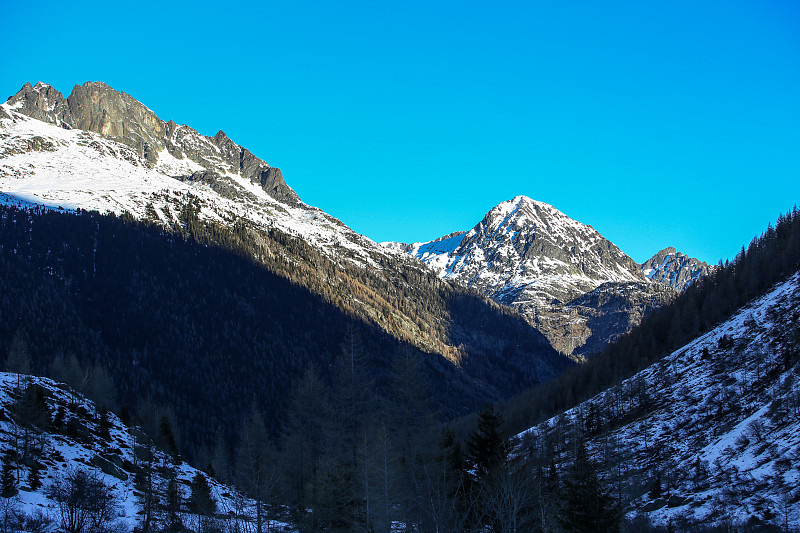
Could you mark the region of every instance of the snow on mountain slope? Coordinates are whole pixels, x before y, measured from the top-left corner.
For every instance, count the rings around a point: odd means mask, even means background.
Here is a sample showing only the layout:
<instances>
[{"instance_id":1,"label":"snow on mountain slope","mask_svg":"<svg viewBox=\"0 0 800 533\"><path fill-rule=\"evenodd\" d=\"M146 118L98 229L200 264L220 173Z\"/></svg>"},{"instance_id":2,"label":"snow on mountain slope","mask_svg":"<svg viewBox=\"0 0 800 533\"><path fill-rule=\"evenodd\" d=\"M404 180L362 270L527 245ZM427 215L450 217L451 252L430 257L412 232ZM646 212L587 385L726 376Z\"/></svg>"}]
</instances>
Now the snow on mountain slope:
<instances>
[{"instance_id":1,"label":"snow on mountain slope","mask_svg":"<svg viewBox=\"0 0 800 533\"><path fill-rule=\"evenodd\" d=\"M606 344L639 323L648 312L670 300L674 291L647 281L636 263L592 227L573 220L552 206L523 196L519 196L495 206L471 231L451 234L431 242L410 244L382 243L389 251L408 254L421 260L443 278L459 281L502 303L518 309L532 325L544 333L556 349L578 359L603 349Z\"/></svg>"},{"instance_id":2,"label":"snow on mountain slope","mask_svg":"<svg viewBox=\"0 0 800 533\"><path fill-rule=\"evenodd\" d=\"M647 261L641 265L642 273L649 279L669 286L679 291L683 291L700 279L710 274L714 268L705 263L676 251L672 246L660 251Z\"/></svg>"},{"instance_id":3,"label":"snow on mountain slope","mask_svg":"<svg viewBox=\"0 0 800 533\"><path fill-rule=\"evenodd\" d=\"M550 205L522 196L518 196L495 207L473 228L467 233L428 243L414 243L407 252L431 266L444 278L457 279L504 303L521 303L527 301L543 303L566 302L607 282L627 282L643 280L632 260L592 228L570 218Z\"/></svg>"},{"instance_id":4,"label":"snow on mountain slope","mask_svg":"<svg viewBox=\"0 0 800 533\"><path fill-rule=\"evenodd\" d=\"M70 473L79 470L108 487L114 498L114 509L103 522L106 526L120 527L125 531L133 531L140 523L142 485L136 483L137 474L150 472L154 492L163 496L170 478L174 476L180 503L179 515L183 524L196 529L199 517L188 511L192 479L199 474L206 478L216 505L218 518L211 521L222 525L224 519L231 523L248 515L255 503L196 469L154 447L148 437L137 428L129 428L113 413L107 412L107 429L103 431L100 413L94 404L66 386L45 378L0 372L0 450L13 471L12 484L17 494L4 500L3 519L9 521L11 509L32 517L41 516L52 520L59 526L59 506L47 492L57 482L63 483ZM25 389L42 391L43 404L34 402L25 403ZM165 512L158 504L153 525L165 525ZM286 525L273 522L273 526L282 532Z\"/></svg>"},{"instance_id":5,"label":"snow on mountain slope","mask_svg":"<svg viewBox=\"0 0 800 533\"><path fill-rule=\"evenodd\" d=\"M195 197L202 206L201 217L232 225L239 218L248 219L264 230L275 228L303 239L322 250L336 260L350 258L361 264L374 265L373 257L387 255L385 250L367 238L357 234L319 209L297 202L287 204L275 199L262 187L238 173L209 171L189 158L178 159L165 149L160 150L153 164L125 144L88 131L62 128L24 115L14 110L20 105L2 104L0 118L0 201L16 205L25 202L70 210L81 209L120 214L127 211L137 218L147 217L150 205L163 224L175 223L181 208Z\"/></svg>"},{"instance_id":6,"label":"snow on mountain slope","mask_svg":"<svg viewBox=\"0 0 800 533\"><path fill-rule=\"evenodd\" d=\"M800 273L796 273L723 323L635 376L554 418L536 426L520 435L525 452L537 454L542 450L555 449L561 469L569 462L578 439L587 439L589 449L600 464L604 477L622 497L629 516L644 512L654 523L678 525L692 521L710 525L795 525L800 523L800 394Z\"/></svg>"}]
</instances>

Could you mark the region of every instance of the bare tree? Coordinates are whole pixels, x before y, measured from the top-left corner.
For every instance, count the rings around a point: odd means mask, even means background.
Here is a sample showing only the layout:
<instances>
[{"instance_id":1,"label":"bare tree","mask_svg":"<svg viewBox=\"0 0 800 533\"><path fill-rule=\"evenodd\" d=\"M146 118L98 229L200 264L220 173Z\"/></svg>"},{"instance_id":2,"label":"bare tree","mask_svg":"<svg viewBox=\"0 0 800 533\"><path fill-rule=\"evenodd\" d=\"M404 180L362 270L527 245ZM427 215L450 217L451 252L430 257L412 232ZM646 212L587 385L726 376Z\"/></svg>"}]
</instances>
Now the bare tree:
<instances>
[{"instance_id":1,"label":"bare tree","mask_svg":"<svg viewBox=\"0 0 800 533\"><path fill-rule=\"evenodd\" d=\"M98 532L111 531L113 514L119 502L111 489L95 474L82 469L69 467L63 474L55 478L46 491L46 495L56 503L58 516L62 528L69 533Z\"/></svg>"}]
</instances>

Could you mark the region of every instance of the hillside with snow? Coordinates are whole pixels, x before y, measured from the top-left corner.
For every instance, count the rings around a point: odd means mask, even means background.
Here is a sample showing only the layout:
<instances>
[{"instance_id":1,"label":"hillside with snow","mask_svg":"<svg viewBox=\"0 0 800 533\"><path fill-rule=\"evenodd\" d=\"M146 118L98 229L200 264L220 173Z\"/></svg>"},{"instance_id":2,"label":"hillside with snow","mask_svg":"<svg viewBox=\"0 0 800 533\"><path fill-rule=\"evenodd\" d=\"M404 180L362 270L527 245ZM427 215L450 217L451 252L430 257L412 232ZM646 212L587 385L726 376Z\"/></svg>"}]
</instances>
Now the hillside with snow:
<instances>
[{"instance_id":1,"label":"hillside with snow","mask_svg":"<svg viewBox=\"0 0 800 533\"><path fill-rule=\"evenodd\" d=\"M800 523L800 407L800 273L795 274L740 310L723 323L639 373L583 403L518 435L522 442L518 450L532 457L551 458L562 472L571 461L578 441L584 439L605 480L622 501L629 519L644 516L652 523L680 527L694 523L724 526L773 526L779 528Z\"/></svg>"},{"instance_id":2,"label":"hillside with snow","mask_svg":"<svg viewBox=\"0 0 800 533\"><path fill-rule=\"evenodd\" d=\"M8 529L17 524L23 530L55 531L65 527L79 516L85 516L87 526L97 523L105 532L119 528L127 532L142 527L146 498L151 498L151 528L161 528L179 524L197 531L202 523L203 527L252 524L255 502L186 463L179 457L162 451L140 428L126 425L114 413L100 410L90 401L67 386L45 378L0 372L0 453L3 457L3 490L8 491L0 500L0 518ZM198 475L205 479L214 509L203 516L192 507ZM283 531L286 524L271 522L274 531ZM102 499L90 499L91 490L101 491Z\"/></svg>"},{"instance_id":3,"label":"hillside with snow","mask_svg":"<svg viewBox=\"0 0 800 533\"><path fill-rule=\"evenodd\" d=\"M13 205L41 205L68 210L82 209L119 214L127 212L139 219L149 218L167 226L178 223L181 208L192 200L200 203L200 217L229 226L244 218L263 232L273 228L303 239L337 261L352 260L361 265L377 266L373 258L387 255L380 246L353 231L322 211L304 204L294 194L278 195L251 177L244 163L232 163L226 150L235 154L247 152L221 134L214 138L204 137L188 127L165 123L165 143L176 148L145 152L132 147L121 138L76 128L65 128L61 120L53 117L53 123L30 117L36 114L26 104L26 98L38 97L37 104L47 107L57 107L59 102L50 86L41 83L22 91L0 106L0 201ZM126 115L120 119L126 131L136 124ZM259 160L256 169L266 173L271 168ZM149 121L159 120L153 114Z\"/></svg>"},{"instance_id":4,"label":"hillside with snow","mask_svg":"<svg viewBox=\"0 0 800 533\"><path fill-rule=\"evenodd\" d=\"M679 291L683 291L704 277L709 275L713 272L714 268L703 262L676 251L672 246L660 251L640 266L643 274L649 279L661 283Z\"/></svg>"}]
</instances>

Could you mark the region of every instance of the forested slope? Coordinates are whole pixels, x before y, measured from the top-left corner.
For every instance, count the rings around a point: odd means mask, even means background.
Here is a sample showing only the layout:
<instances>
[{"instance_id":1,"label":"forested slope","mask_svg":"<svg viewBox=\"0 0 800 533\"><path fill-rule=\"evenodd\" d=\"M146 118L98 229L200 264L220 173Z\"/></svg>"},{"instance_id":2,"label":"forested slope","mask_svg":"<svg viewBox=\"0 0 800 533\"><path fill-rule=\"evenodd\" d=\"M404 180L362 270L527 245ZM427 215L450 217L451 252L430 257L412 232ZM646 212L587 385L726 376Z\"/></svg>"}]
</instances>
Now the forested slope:
<instances>
[{"instance_id":1,"label":"forested slope","mask_svg":"<svg viewBox=\"0 0 800 533\"><path fill-rule=\"evenodd\" d=\"M511 394L546 376L552 377L567 365L520 317L465 291L419 282L419 306L444 306L447 343L460 348L451 354L424 353L332 302L334 295L314 294L303 282L302 273L315 264L324 272L338 272L303 242L273 231L259 244L256 235L239 226L232 230L200 221L186 208L185 225L170 231L130 220L84 212L78 215L0 207L0 318L0 337L5 353L14 341L26 345L36 373L74 381L76 387L108 389L109 381L117 388L120 403L142 415L165 412L174 414L189 456L212 442L217 428L230 428L241 420L253 403L267 415L269 426L276 431L286 398L306 368L313 365L328 380L346 336L357 337L363 345L371 371L379 383L388 379L392 359L399 353L414 355L429 378L438 384L434 404L444 418ZM284 265L282 276L253 259L254 251L284 263L286 255L273 253L280 246L295 248L296 264ZM426 298L425 291L435 292L436 298Z\"/></svg>"}]
</instances>

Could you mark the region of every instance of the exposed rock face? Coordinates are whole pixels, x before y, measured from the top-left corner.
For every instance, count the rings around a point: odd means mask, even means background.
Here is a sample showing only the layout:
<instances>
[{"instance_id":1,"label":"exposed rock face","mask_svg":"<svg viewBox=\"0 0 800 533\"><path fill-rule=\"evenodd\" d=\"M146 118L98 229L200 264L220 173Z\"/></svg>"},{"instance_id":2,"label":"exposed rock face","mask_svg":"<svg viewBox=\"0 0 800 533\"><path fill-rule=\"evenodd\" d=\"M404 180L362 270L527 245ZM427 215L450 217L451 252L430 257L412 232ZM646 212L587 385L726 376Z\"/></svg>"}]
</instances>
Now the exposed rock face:
<instances>
[{"instance_id":1,"label":"exposed rock face","mask_svg":"<svg viewBox=\"0 0 800 533\"><path fill-rule=\"evenodd\" d=\"M650 279L671 287L679 291L683 291L697 281L713 272L714 267L676 251L672 246L660 251L647 261L641 265L642 272Z\"/></svg>"},{"instance_id":2,"label":"exposed rock face","mask_svg":"<svg viewBox=\"0 0 800 533\"><path fill-rule=\"evenodd\" d=\"M71 124L72 120L67 101L59 91L55 90L52 86L39 82L34 86L27 82L18 93L8 99L8 103L17 111L33 118L68 128L72 128Z\"/></svg>"},{"instance_id":3,"label":"exposed rock face","mask_svg":"<svg viewBox=\"0 0 800 533\"><path fill-rule=\"evenodd\" d=\"M570 302L566 309L572 310L585 325L588 335L579 337L572 353L583 356L587 356L601 352L607 345L639 324L651 312L670 302L677 296L677 292L671 288L662 284L637 282L638 283L606 283Z\"/></svg>"},{"instance_id":4,"label":"exposed rock face","mask_svg":"<svg viewBox=\"0 0 800 533\"><path fill-rule=\"evenodd\" d=\"M7 101L13 109L28 116L69 129L80 129L94 132L129 146L151 166L168 165L174 168L175 177L186 179L200 169L221 174L234 174L256 183L275 199L290 205L297 205L300 201L296 194L285 182L279 169L271 167L265 162L232 141L221 130L213 137L206 137L187 126L161 120L154 112L130 96L99 82L89 82L74 87L71 95L66 100L59 91L46 84L40 82L33 86L27 84Z\"/></svg>"},{"instance_id":5,"label":"exposed rock face","mask_svg":"<svg viewBox=\"0 0 800 533\"><path fill-rule=\"evenodd\" d=\"M94 132L123 143L133 148L151 164L155 164L158 159L158 153L165 147L165 124L148 108L125 93L117 92L106 84L97 82L93 83L88 82L81 86L76 85L67 100L71 117L71 127Z\"/></svg>"},{"instance_id":6,"label":"exposed rock face","mask_svg":"<svg viewBox=\"0 0 800 533\"><path fill-rule=\"evenodd\" d=\"M470 232L451 234L431 242L408 245L388 243L387 248L413 255L429 265L442 277L461 281L497 301L516 308L543 333L557 350L579 358L602 350L604 346L639 323L647 313L675 297L675 291L663 285L648 282L637 263L591 227L571 219L550 205L521 196L495 206Z\"/></svg>"}]
</instances>

